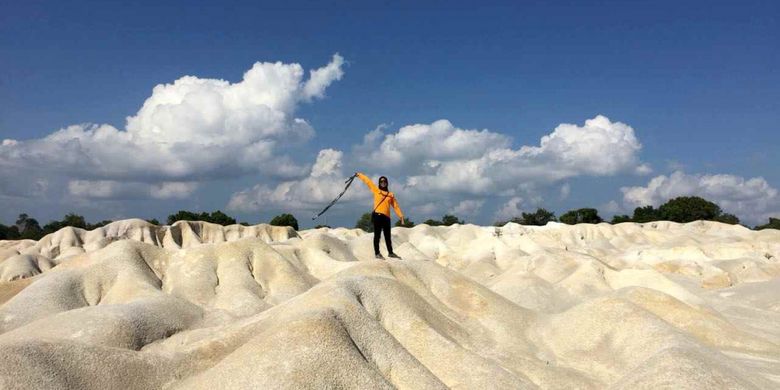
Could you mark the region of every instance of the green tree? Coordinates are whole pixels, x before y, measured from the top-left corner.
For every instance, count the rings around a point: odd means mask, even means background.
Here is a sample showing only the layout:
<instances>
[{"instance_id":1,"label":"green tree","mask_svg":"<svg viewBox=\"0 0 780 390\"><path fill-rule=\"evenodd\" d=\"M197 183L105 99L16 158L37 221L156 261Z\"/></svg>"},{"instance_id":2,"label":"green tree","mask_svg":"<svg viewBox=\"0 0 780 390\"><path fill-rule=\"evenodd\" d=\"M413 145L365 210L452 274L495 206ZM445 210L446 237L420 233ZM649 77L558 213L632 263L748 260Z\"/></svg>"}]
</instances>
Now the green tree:
<instances>
[{"instance_id":1,"label":"green tree","mask_svg":"<svg viewBox=\"0 0 780 390\"><path fill-rule=\"evenodd\" d=\"M627 215L614 215L610 223L615 224L627 222L632 222L632 218Z\"/></svg>"},{"instance_id":2,"label":"green tree","mask_svg":"<svg viewBox=\"0 0 780 390\"><path fill-rule=\"evenodd\" d=\"M146 221L154 225L160 225L160 223L157 219L153 218L151 219L147 219Z\"/></svg>"},{"instance_id":3,"label":"green tree","mask_svg":"<svg viewBox=\"0 0 780 390\"><path fill-rule=\"evenodd\" d=\"M395 226L398 227L403 227L410 228L415 226L415 223L409 219L408 218L404 220L404 224L403 222L402 224L400 219L396 221Z\"/></svg>"},{"instance_id":4,"label":"green tree","mask_svg":"<svg viewBox=\"0 0 780 390\"><path fill-rule=\"evenodd\" d=\"M443 216L441 221L442 225L446 226L450 226L454 224L464 224L464 221L457 218L456 216L447 214Z\"/></svg>"},{"instance_id":5,"label":"green tree","mask_svg":"<svg viewBox=\"0 0 780 390\"><path fill-rule=\"evenodd\" d=\"M93 230L97 228L105 226L113 222L112 220L104 220L93 224L91 223L87 223L87 229L89 230Z\"/></svg>"},{"instance_id":6,"label":"green tree","mask_svg":"<svg viewBox=\"0 0 780 390\"><path fill-rule=\"evenodd\" d=\"M358 228L363 230L367 232L373 232L374 230L373 224L371 216L372 212L367 212L361 215L361 216L356 223L355 228Z\"/></svg>"},{"instance_id":7,"label":"green tree","mask_svg":"<svg viewBox=\"0 0 780 390\"><path fill-rule=\"evenodd\" d=\"M329 228L329 229L333 227L330 227L332 226L321 224L314 226L315 229L324 228Z\"/></svg>"},{"instance_id":8,"label":"green tree","mask_svg":"<svg viewBox=\"0 0 780 390\"><path fill-rule=\"evenodd\" d=\"M559 218L560 222L572 225L580 223L590 223L594 224L599 223L604 221L598 214L597 210L592 208L580 208L582 209L572 210L565 213Z\"/></svg>"},{"instance_id":9,"label":"green tree","mask_svg":"<svg viewBox=\"0 0 780 390\"><path fill-rule=\"evenodd\" d=\"M236 219L227 215L220 210L217 210L212 212L204 219L205 221L225 226L229 225L236 224ZM297 220L295 225L297 226Z\"/></svg>"},{"instance_id":10,"label":"green tree","mask_svg":"<svg viewBox=\"0 0 780 390\"><path fill-rule=\"evenodd\" d=\"M296 231L300 229L297 220L293 215L286 213L275 216L270 222L270 225L279 226L288 226L293 227Z\"/></svg>"},{"instance_id":11,"label":"green tree","mask_svg":"<svg viewBox=\"0 0 780 390\"><path fill-rule=\"evenodd\" d=\"M18 238L25 239L29 239L38 240L44 235L43 230L37 220L33 218L30 218L27 214L23 213L18 216L15 227L19 235Z\"/></svg>"},{"instance_id":12,"label":"green tree","mask_svg":"<svg viewBox=\"0 0 780 390\"><path fill-rule=\"evenodd\" d=\"M20 238L20 234L17 226L15 225L7 226L0 223L0 240L16 240Z\"/></svg>"},{"instance_id":13,"label":"green tree","mask_svg":"<svg viewBox=\"0 0 780 390\"><path fill-rule=\"evenodd\" d=\"M756 226L755 229L756 230L771 229L775 229L780 230L780 218L774 218L770 217L768 223L763 225Z\"/></svg>"},{"instance_id":14,"label":"green tree","mask_svg":"<svg viewBox=\"0 0 780 390\"><path fill-rule=\"evenodd\" d=\"M442 222L437 220L431 219L427 219L422 223L431 226L441 226L442 224Z\"/></svg>"},{"instance_id":15,"label":"green tree","mask_svg":"<svg viewBox=\"0 0 780 390\"><path fill-rule=\"evenodd\" d=\"M171 225L178 221L197 221L201 219L201 215L189 211L183 210L179 210L178 212L167 217L167 225Z\"/></svg>"},{"instance_id":16,"label":"green tree","mask_svg":"<svg viewBox=\"0 0 780 390\"><path fill-rule=\"evenodd\" d=\"M721 209L717 204L696 196L689 197L685 196L672 199L660 206L658 210L662 219L682 223L700 220L715 220L721 213Z\"/></svg>"},{"instance_id":17,"label":"green tree","mask_svg":"<svg viewBox=\"0 0 780 390\"><path fill-rule=\"evenodd\" d=\"M648 204L647 206L635 208L632 219L632 222L643 223L661 220L662 218L659 211L652 206Z\"/></svg>"},{"instance_id":18,"label":"green tree","mask_svg":"<svg viewBox=\"0 0 780 390\"><path fill-rule=\"evenodd\" d=\"M713 220L723 223L734 225L739 224L740 222L739 218L732 214L728 213L722 213Z\"/></svg>"},{"instance_id":19,"label":"green tree","mask_svg":"<svg viewBox=\"0 0 780 390\"><path fill-rule=\"evenodd\" d=\"M552 221L556 221L555 214L543 208L538 208L535 212L531 213L521 213L521 218L515 218L510 221L524 225L539 226L543 226Z\"/></svg>"}]
</instances>

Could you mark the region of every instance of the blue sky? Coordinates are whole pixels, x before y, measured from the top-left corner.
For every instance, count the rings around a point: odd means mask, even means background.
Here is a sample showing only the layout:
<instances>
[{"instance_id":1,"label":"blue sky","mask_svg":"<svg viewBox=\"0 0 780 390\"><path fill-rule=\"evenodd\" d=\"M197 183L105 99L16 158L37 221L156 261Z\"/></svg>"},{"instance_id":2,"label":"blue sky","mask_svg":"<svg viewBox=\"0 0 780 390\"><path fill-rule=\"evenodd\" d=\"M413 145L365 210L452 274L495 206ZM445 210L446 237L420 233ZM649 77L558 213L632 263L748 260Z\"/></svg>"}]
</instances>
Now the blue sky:
<instances>
[{"instance_id":1,"label":"blue sky","mask_svg":"<svg viewBox=\"0 0 780 390\"><path fill-rule=\"evenodd\" d=\"M6 205L0 213L0 221L9 223L22 211L45 221L75 210L91 219L138 217L162 219L177 209L224 210L238 192L252 199L253 206L234 206L230 213L250 222L260 222L282 211L291 211L303 221L341 184L335 177L361 169L373 175L389 172L401 203L414 221L459 210L472 222L490 223L515 211L547 207L559 213L574 207L596 206L605 214L629 212L637 204L677 195L700 195L713 199L751 224L780 212L778 158L780 106L780 6L775 2L505 2L474 7L453 2L344 4L301 2L287 6L258 2L181 2L121 4L117 2L28 2L0 2L0 139L16 140L0 149L0 198ZM321 98L303 98L285 113L305 120L313 131L309 138L288 144L274 137L274 158L285 156L302 169L283 177L267 172L218 170L232 162L193 163L188 175L173 178L188 184L170 194L150 196L139 184L131 189L105 184L129 180L120 161L107 173L89 172L90 167L59 169L67 164L53 157L46 165L30 163L40 153L57 153L35 142L66 126L88 123L107 124L124 133L127 117L136 115L155 85L170 83L186 75L238 83L256 61L301 65L305 83L309 70L326 66L337 52L344 60L341 77L330 81ZM541 138L567 122L581 127L571 142L591 131L584 122L600 115L629 126L641 148L602 171L568 168L557 178L540 178L510 171L515 184L495 180L478 189L441 184L424 191L421 180L451 182L441 167L431 173L415 166L382 166L368 149L356 147L367 133L382 125L384 138L398 133L406 126L446 119L453 126L448 131L485 129L506 141L485 146L484 153L503 148L518 151L525 145L539 147ZM332 213L331 224L352 224L367 203L363 188ZM321 164L336 158L342 168L306 182L320 149L338 150L343 154L323 156ZM511 164L536 164L555 172L568 157L565 150L531 163L523 156ZM173 179L155 176L153 165L137 168L149 173L130 175L145 186ZM479 164L472 182L511 167ZM284 182L302 182L290 189L310 194L268 195ZM444 166L476 159L452 152L439 159ZM389 141L384 146L404 155L416 152ZM328 186L331 181L335 187L313 195L309 185ZM202 178L197 171L206 165L209 174ZM598 152L608 158L613 151L607 148ZM569 187L568 196L561 196L561 187ZM265 185L269 191L250 190Z\"/></svg>"}]
</instances>

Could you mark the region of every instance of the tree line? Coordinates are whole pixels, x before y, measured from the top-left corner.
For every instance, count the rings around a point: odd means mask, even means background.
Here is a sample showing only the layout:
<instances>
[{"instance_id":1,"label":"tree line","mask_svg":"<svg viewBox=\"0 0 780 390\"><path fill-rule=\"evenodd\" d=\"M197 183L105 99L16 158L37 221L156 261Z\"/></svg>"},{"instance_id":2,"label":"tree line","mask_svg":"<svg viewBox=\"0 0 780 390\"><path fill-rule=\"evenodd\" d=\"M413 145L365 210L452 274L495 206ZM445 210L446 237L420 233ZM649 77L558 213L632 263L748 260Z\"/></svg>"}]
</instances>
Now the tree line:
<instances>
[{"instance_id":1,"label":"tree line","mask_svg":"<svg viewBox=\"0 0 780 390\"><path fill-rule=\"evenodd\" d=\"M496 222L497 227L510 222L526 225L544 226L549 222L559 222L568 224L609 222L613 224L625 222L643 223L657 221L690 222L700 220L716 221L729 224L739 224L740 220L735 215L723 212L719 205L702 198L694 197L678 197L670 200L658 207L646 206L635 208L632 215L616 215L609 221L602 220L595 208L583 208L567 211L557 218L554 212L539 207L535 212L524 212L519 216L506 221ZM24 213L19 215L14 225L7 226L0 223L0 240L30 239L37 240L64 227L69 226L90 230L110 224L112 220L105 220L94 223L87 222L83 216L68 212L61 220L54 220L42 226L36 219ZM219 210L208 212L195 212L180 210L166 218L166 223L170 225L181 220L209 222L222 225L241 224L247 226L247 222L240 222ZM273 217L268 224L278 226L289 226L299 231L298 221L292 214L284 213ZM454 224L464 224L463 220L454 215L446 214L440 220L428 219L421 223L431 226L450 226ZM371 220L371 213L363 213L354 226L368 232L373 232L373 224ZM769 218L768 223L752 227L757 230L766 229L780 229L780 218ZM398 220L394 226L405 227L414 227L415 223L407 218L403 224ZM160 225L157 219L148 219L151 224ZM331 227L324 225L318 225L314 228Z\"/></svg>"},{"instance_id":2,"label":"tree line","mask_svg":"<svg viewBox=\"0 0 780 390\"><path fill-rule=\"evenodd\" d=\"M39 221L25 213L18 216L15 224L8 226L0 224L0 240L10 240L27 239L38 240L46 235L53 233L67 226L90 230L105 226L114 221L106 220L94 223L87 222L83 216L68 212L61 220L53 220L41 227ZM166 221L169 226L180 220L209 222L225 226L234 224L249 225L245 222L241 222L219 210L211 212L195 212L180 210L168 216ZM293 215L284 213L275 217L268 224L279 226L290 226L297 230L299 229L298 222ZM161 225L157 219L148 219L147 222L157 225Z\"/></svg>"},{"instance_id":3,"label":"tree line","mask_svg":"<svg viewBox=\"0 0 780 390\"><path fill-rule=\"evenodd\" d=\"M730 224L740 224L739 218L732 214L723 212L717 204L700 197L693 196L689 197L685 196L671 199L657 208L649 205L635 208L631 216L626 214L613 216L612 221L605 221L598 215L598 211L593 208L582 208L568 211L557 218L554 213L542 208L537 209L534 213L521 213L521 217L516 217L509 220L496 223L497 227L509 222L514 222L519 224L543 226L549 222L555 221L568 224L608 222L614 224L626 222L646 223L656 221L670 221L682 223L691 222L699 220L714 221ZM771 228L780 229L780 219L770 218L767 224L755 226L755 230Z\"/></svg>"}]
</instances>

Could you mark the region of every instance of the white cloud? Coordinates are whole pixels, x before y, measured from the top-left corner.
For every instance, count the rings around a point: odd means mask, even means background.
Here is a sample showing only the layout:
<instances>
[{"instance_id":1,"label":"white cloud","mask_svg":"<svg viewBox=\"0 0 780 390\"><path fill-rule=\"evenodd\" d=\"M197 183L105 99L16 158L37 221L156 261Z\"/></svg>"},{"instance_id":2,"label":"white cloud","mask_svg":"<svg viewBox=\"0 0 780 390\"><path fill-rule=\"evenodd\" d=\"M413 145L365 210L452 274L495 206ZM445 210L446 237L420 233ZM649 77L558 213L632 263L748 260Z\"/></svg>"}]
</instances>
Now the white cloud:
<instances>
[{"instance_id":1,"label":"white cloud","mask_svg":"<svg viewBox=\"0 0 780 390\"><path fill-rule=\"evenodd\" d=\"M340 169L343 159L351 166L368 168L401 179L392 185L401 202L411 210L429 215L434 212L446 211L467 216L478 215L487 196L512 197L499 213L511 217L519 215L520 195L533 204L542 202L536 190L568 178L583 175L608 175L645 171L650 168L639 161L638 154L641 147L630 126L598 115L581 126L562 124L541 139L539 146L523 146L518 149L511 149L512 140L509 136L487 130L469 130L458 128L446 120L400 127L397 132L385 133L387 126L383 124L365 135L361 144L354 146L350 156L331 150L321 151L307 178L285 181L274 188L263 183L234 194L229 203L230 209L252 211L264 208L315 208L330 200L342 188L333 185L345 176ZM572 188L564 183L560 190L561 197L566 199Z\"/></svg>"},{"instance_id":2,"label":"white cloud","mask_svg":"<svg viewBox=\"0 0 780 390\"><path fill-rule=\"evenodd\" d=\"M523 199L520 197L512 197L497 210L494 217L495 221L506 221L516 217L520 217L522 212L521 206L523 205Z\"/></svg>"},{"instance_id":3,"label":"white cloud","mask_svg":"<svg viewBox=\"0 0 780 390\"><path fill-rule=\"evenodd\" d=\"M623 210L619 203L613 200L599 206L598 210L602 216L615 215Z\"/></svg>"},{"instance_id":4,"label":"white cloud","mask_svg":"<svg viewBox=\"0 0 780 390\"><path fill-rule=\"evenodd\" d=\"M564 200L568 198L570 194L571 190L570 184L569 183L565 183L561 186L560 191L560 197L559 195L560 200Z\"/></svg>"},{"instance_id":5,"label":"white cloud","mask_svg":"<svg viewBox=\"0 0 780 390\"><path fill-rule=\"evenodd\" d=\"M692 175L677 171L668 176L664 175L657 176L651 179L646 186L628 187L621 188L625 204L632 207L648 205L658 206L671 198L682 196L699 196L719 204L725 212L732 213L748 222L755 223L764 221L769 215L776 215L780 209L780 199L778 199L778 190L774 188L762 177L747 178L726 174L704 175L696 174Z\"/></svg>"},{"instance_id":6,"label":"white cloud","mask_svg":"<svg viewBox=\"0 0 780 390\"><path fill-rule=\"evenodd\" d=\"M263 184L258 184L251 188L233 194L227 206L228 210L245 211L258 211L264 209L301 209L312 210L323 206L333 199L343 190L345 175L342 170L342 163L343 153L337 150L329 149L319 151L317 159L311 168L309 177L299 180L285 181L273 187ZM353 188L343 197L344 201L359 198L367 198L367 191L357 191ZM363 184L356 178L353 187L361 186Z\"/></svg>"},{"instance_id":7,"label":"white cloud","mask_svg":"<svg viewBox=\"0 0 780 390\"><path fill-rule=\"evenodd\" d=\"M584 125L562 124L556 127L553 132L541 138L539 146L523 146L518 149L509 148L510 139L506 136L486 131L462 130L454 127L449 121L437 121L430 125L416 125L403 127L395 134L388 134L377 147L377 152L369 157L371 162L390 168L403 166L408 177L406 186L421 193L432 191L481 195L503 193L525 182L547 184L582 175L605 176L621 173L646 172L651 168L640 162L638 156L641 146L630 126L620 122L612 122L606 117L599 115L586 121Z\"/></svg>"},{"instance_id":8,"label":"white cloud","mask_svg":"<svg viewBox=\"0 0 780 390\"><path fill-rule=\"evenodd\" d=\"M325 88L343 76L343 59L335 54L331 62L322 68L311 71L309 79L305 81L303 68L299 64L255 63L239 82L185 76L170 84L157 85L136 114L127 118L126 130L121 130L109 125L80 124L66 127L43 138L23 141L4 140L0 146L0 169L32 169L52 175L64 176L72 179L71 193L92 193L100 197L139 191L153 197L163 198L185 196L194 188L190 181L236 176L259 172L271 177L290 177L304 174L307 170L275 152L282 146L311 139L315 130L303 119L295 117L296 108L300 103L324 96ZM140 184L126 184L125 181L154 183L158 186L140 190Z\"/></svg>"},{"instance_id":9,"label":"white cloud","mask_svg":"<svg viewBox=\"0 0 780 390\"><path fill-rule=\"evenodd\" d=\"M69 194L80 198L99 199L134 199L143 198L166 199L184 199L197 189L199 183L193 182L165 182L149 184L149 183L115 181L111 180L70 180L68 183L68 190Z\"/></svg>"},{"instance_id":10,"label":"white cloud","mask_svg":"<svg viewBox=\"0 0 780 390\"><path fill-rule=\"evenodd\" d=\"M476 215L480 212L482 207L484 203L484 200L476 200L470 199L461 201L456 205L449 210L450 213L455 215L459 217L464 216L468 217L472 217Z\"/></svg>"}]
</instances>

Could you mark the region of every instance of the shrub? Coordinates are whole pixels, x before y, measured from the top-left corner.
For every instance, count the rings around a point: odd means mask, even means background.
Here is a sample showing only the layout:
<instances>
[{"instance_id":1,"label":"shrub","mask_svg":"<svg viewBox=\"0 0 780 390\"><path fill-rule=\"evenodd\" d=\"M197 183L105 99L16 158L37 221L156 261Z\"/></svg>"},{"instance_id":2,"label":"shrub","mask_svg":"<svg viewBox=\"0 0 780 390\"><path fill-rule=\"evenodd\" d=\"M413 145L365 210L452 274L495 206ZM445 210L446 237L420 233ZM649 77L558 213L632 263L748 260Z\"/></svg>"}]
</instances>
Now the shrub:
<instances>
[{"instance_id":1,"label":"shrub","mask_svg":"<svg viewBox=\"0 0 780 390\"><path fill-rule=\"evenodd\" d=\"M672 199L660 206L658 210L662 219L682 223L700 220L714 220L721 215L721 208L716 204L696 196L690 197L683 196Z\"/></svg>"},{"instance_id":2,"label":"shrub","mask_svg":"<svg viewBox=\"0 0 780 390\"><path fill-rule=\"evenodd\" d=\"M565 213L559 218L560 222L572 225L580 223L590 223L594 224L599 223L604 221L598 214L598 210L591 208L580 208L582 209L572 210Z\"/></svg>"},{"instance_id":3,"label":"shrub","mask_svg":"<svg viewBox=\"0 0 780 390\"><path fill-rule=\"evenodd\" d=\"M16 240L20 238L20 234L17 226L14 225L8 226L0 224L0 240Z\"/></svg>"},{"instance_id":4,"label":"shrub","mask_svg":"<svg viewBox=\"0 0 780 390\"><path fill-rule=\"evenodd\" d=\"M356 223L355 228L358 228L363 230L367 232L373 232L373 224L371 218L372 213L371 212L367 212L361 215L361 216Z\"/></svg>"},{"instance_id":5,"label":"shrub","mask_svg":"<svg viewBox=\"0 0 780 390\"><path fill-rule=\"evenodd\" d=\"M614 215L610 223L615 224L627 222L632 222L632 218L627 215Z\"/></svg>"},{"instance_id":6,"label":"shrub","mask_svg":"<svg viewBox=\"0 0 780 390\"><path fill-rule=\"evenodd\" d=\"M454 224L464 224L464 221L457 218L456 216L447 214L449 215L444 215L442 218L441 224L445 226L450 226Z\"/></svg>"},{"instance_id":7,"label":"shrub","mask_svg":"<svg viewBox=\"0 0 780 390\"><path fill-rule=\"evenodd\" d=\"M649 206L639 207L635 208L632 219L633 222L642 223L661 220L660 212L652 206L648 205Z\"/></svg>"},{"instance_id":8,"label":"shrub","mask_svg":"<svg viewBox=\"0 0 780 390\"><path fill-rule=\"evenodd\" d=\"M395 224L396 227L403 227L410 228L415 226L415 223L409 219L405 219L403 224L401 222L400 218Z\"/></svg>"},{"instance_id":9,"label":"shrub","mask_svg":"<svg viewBox=\"0 0 780 390\"><path fill-rule=\"evenodd\" d=\"M780 218L774 218L770 217L768 223L763 225L756 226L755 228L756 230L771 229L776 229L780 230Z\"/></svg>"},{"instance_id":10,"label":"shrub","mask_svg":"<svg viewBox=\"0 0 780 390\"><path fill-rule=\"evenodd\" d=\"M714 220L720 222L733 225L739 224L740 222L739 218L732 214L727 213L723 213L715 218Z\"/></svg>"},{"instance_id":11,"label":"shrub","mask_svg":"<svg viewBox=\"0 0 780 390\"><path fill-rule=\"evenodd\" d=\"M218 224L225 226L227 225L236 224L236 220L219 210L214 211L210 213L205 212L197 213L180 209L176 214L169 215L167 219L167 224L171 225L178 221L200 221Z\"/></svg>"},{"instance_id":12,"label":"shrub","mask_svg":"<svg viewBox=\"0 0 780 390\"><path fill-rule=\"evenodd\" d=\"M297 220L293 215L286 213L275 216L270 222L270 225L279 226L289 226L296 230L299 230L299 226Z\"/></svg>"},{"instance_id":13,"label":"shrub","mask_svg":"<svg viewBox=\"0 0 780 390\"><path fill-rule=\"evenodd\" d=\"M515 218L511 221L524 225L543 226L552 221L556 221L555 214L543 208L539 208L533 213L521 213L522 218Z\"/></svg>"}]
</instances>

